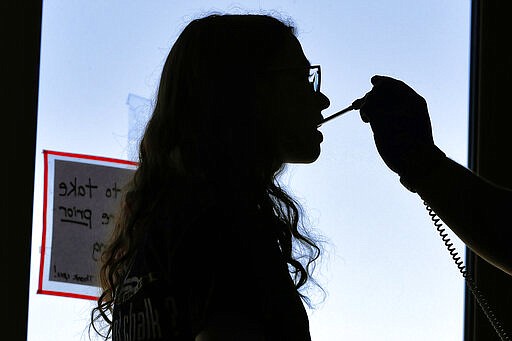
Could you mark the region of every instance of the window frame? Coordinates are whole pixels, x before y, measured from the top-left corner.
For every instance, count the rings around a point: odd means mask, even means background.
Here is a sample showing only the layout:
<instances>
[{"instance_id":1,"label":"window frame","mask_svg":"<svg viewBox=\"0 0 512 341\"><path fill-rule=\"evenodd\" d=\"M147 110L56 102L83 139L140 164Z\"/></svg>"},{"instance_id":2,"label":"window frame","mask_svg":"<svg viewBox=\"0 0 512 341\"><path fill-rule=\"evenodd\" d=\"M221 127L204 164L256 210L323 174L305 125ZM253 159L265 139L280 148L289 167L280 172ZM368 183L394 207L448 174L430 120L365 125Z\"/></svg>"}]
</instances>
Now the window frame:
<instances>
[{"instance_id":1,"label":"window frame","mask_svg":"<svg viewBox=\"0 0 512 341\"><path fill-rule=\"evenodd\" d=\"M503 41L507 41L512 33L512 29L506 25L506 15L512 8L509 2L473 0L471 10L471 29L469 115L468 167L474 172L498 185L512 188L512 160L502 157L509 154L512 143L508 129L512 123L512 118L509 113L507 90L511 87L506 81L512 78L512 62L503 51ZM512 325L512 313L510 309L512 302L512 277L492 266L466 248L466 262L468 270L472 273L476 284L490 304L491 308L506 331L510 332ZM499 340L498 336L466 286L465 298L464 341Z\"/></svg>"}]
</instances>

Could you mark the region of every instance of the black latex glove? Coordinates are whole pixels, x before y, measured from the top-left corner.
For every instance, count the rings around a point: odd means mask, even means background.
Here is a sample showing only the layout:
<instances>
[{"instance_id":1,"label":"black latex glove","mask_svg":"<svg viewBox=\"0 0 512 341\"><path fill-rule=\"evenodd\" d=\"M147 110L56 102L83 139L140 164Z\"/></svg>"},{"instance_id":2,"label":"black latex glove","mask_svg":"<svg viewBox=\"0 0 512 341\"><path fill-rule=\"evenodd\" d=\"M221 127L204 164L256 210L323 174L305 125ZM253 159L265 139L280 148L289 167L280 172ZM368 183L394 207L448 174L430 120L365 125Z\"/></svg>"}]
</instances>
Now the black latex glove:
<instances>
[{"instance_id":1,"label":"black latex glove","mask_svg":"<svg viewBox=\"0 0 512 341\"><path fill-rule=\"evenodd\" d=\"M410 190L414 192L414 183L428 175L441 159L445 157L444 153L435 146L432 134L431 124L425 99L419 95L411 88L403 82L389 77L381 76L374 76L371 80L373 87L361 100L360 113L363 121L370 124L374 134L374 138L377 150L388 167L400 176L401 182Z\"/></svg>"}]
</instances>

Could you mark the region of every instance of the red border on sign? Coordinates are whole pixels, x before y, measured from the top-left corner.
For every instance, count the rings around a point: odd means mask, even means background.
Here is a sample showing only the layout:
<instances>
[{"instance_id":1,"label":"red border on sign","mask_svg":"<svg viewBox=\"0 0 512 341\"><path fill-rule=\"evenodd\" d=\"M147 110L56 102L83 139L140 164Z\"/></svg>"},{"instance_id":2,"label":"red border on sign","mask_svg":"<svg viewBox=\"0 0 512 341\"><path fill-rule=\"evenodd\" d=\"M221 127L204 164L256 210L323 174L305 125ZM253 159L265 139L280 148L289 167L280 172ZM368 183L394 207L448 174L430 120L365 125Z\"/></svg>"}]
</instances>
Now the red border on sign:
<instances>
[{"instance_id":1,"label":"red border on sign","mask_svg":"<svg viewBox=\"0 0 512 341\"><path fill-rule=\"evenodd\" d=\"M137 162L120 159L98 156L94 156L82 154L56 151L43 150L43 152L46 158L48 154L68 157L79 158L87 159L92 160L103 161L123 164L137 166L138 164Z\"/></svg>"},{"instance_id":2,"label":"red border on sign","mask_svg":"<svg viewBox=\"0 0 512 341\"><path fill-rule=\"evenodd\" d=\"M43 150L44 160L44 179L43 216L43 225L42 238L41 251L40 266L38 288L37 293L58 296L91 300L97 300L98 296L85 295L65 292L45 290L43 288L44 264L46 249L47 215L48 193L48 155L53 155L76 158L86 159L90 160L110 162L115 163L134 166L138 166L137 162L113 158L87 155L83 154L64 152L45 150Z\"/></svg>"}]
</instances>

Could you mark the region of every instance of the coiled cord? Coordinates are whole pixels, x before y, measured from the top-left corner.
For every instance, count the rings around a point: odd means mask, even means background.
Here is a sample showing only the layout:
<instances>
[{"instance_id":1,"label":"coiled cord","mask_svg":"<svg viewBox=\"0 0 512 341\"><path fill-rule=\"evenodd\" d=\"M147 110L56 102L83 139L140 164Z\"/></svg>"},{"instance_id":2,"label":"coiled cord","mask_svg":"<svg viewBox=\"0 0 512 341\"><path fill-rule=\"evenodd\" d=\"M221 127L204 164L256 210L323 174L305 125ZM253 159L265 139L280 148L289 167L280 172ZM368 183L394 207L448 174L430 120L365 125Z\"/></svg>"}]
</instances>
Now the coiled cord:
<instances>
[{"instance_id":1,"label":"coiled cord","mask_svg":"<svg viewBox=\"0 0 512 341\"><path fill-rule=\"evenodd\" d=\"M466 282L467 285L474 297L499 337L503 341L511 341L511 340L504 329L502 325L495 315L489 303L482 293L477 287L471 275L468 271L452 242L448 236L441 220L427 203L423 202L433 223L449 253Z\"/></svg>"}]
</instances>

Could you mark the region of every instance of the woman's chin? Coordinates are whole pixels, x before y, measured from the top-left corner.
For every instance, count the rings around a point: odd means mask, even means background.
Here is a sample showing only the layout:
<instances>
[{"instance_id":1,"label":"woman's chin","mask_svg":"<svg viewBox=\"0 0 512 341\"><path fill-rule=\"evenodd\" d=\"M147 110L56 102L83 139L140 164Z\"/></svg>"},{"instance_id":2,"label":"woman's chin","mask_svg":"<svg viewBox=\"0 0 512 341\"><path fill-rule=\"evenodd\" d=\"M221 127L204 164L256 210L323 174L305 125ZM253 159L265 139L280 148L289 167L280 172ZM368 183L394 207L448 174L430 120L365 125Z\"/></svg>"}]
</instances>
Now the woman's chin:
<instances>
[{"instance_id":1,"label":"woman's chin","mask_svg":"<svg viewBox=\"0 0 512 341\"><path fill-rule=\"evenodd\" d=\"M287 163L306 164L312 163L316 161L319 157L321 151L319 143L315 148L301 151L301 153L295 153L294 155L290 155L286 158L285 162Z\"/></svg>"}]
</instances>

